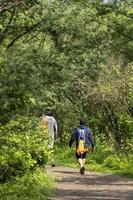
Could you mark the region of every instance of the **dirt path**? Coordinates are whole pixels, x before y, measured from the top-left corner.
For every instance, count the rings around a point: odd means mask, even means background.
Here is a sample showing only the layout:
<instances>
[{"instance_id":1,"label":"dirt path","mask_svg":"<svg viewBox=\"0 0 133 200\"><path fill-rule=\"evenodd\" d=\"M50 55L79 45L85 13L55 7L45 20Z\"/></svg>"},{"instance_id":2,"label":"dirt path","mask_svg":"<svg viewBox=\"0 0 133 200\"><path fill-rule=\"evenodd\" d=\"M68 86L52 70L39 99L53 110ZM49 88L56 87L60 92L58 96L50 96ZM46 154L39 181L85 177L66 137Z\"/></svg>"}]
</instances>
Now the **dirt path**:
<instances>
[{"instance_id":1,"label":"dirt path","mask_svg":"<svg viewBox=\"0 0 133 200\"><path fill-rule=\"evenodd\" d=\"M53 197L53 200L133 200L133 181L127 179L116 175L103 174L86 172L84 175L80 175L78 170L76 169L69 168L65 167L57 167L53 168L49 168L48 171L54 176L57 181L57 185L55 195L55 197Z\"/></svg>"}]
</instances>

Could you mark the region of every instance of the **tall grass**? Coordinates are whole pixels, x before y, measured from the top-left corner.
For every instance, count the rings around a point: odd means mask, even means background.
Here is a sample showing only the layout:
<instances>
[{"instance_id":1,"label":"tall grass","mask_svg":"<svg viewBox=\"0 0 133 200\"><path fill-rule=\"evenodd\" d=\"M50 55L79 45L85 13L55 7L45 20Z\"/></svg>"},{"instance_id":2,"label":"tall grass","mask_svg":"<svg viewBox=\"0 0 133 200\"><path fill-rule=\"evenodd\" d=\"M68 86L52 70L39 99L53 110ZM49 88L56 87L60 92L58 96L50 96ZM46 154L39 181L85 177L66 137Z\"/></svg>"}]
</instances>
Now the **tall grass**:
<instances>
[{"instance_id":1,"label":"tall grass","mask_svg":"<svg viewBox=\"0 0 133 200\"><path fill-rule=\"evenodd\" d=\"M87 153L86 162L86 170L91 171L97 172L112 173L120 174L125 176L132 177L133 177L133 155L131 154L125 155L127 154L121 153L122 154L117 154L113 148L114 147L109 146L106 144L99 144L97 147L97 148L96 152L92 153L91 150ZM56 164L59 165L72 167L76 168L79 167L77 160L75 157L75 147L70 148L66 146L67 147L61 148L57 148L55 151L55 156Z\"/></svg>"}]
</instances>

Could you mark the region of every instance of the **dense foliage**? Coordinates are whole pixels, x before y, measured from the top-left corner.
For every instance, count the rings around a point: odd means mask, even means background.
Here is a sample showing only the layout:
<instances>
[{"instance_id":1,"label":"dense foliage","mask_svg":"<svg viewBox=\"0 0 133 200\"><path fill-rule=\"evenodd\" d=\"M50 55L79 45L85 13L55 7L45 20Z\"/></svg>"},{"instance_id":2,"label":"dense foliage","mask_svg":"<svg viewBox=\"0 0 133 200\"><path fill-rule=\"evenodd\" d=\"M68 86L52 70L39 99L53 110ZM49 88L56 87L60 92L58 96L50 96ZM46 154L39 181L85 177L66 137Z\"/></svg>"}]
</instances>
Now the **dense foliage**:
<instances>
[{"instance_id":1,"label":"dense foliage","mask_svg":"<svg viewBox=\"0 0 133 200\"><path fill-rule=\"evenodd\" d=\"M0 82L1 88L0 92L1 96L1 108L0 119L1 123L5 123L11 119L15 114L26 115L32 114L38 116L47 105L52 106L56 113L59 123L61 142L64 138L63 134L75 123L75 116L79 116L83 112L89 120L91 126L95 128L96 134L104 135L114 141L116 148L126 144L128 140L132 137L133 98L132 89L133 80L132 59L132 37L131 33L132 27L132 13L129 1L103 3L99 1L75 1L4 1L1 4L1 56L0 60L1 66L1 80Z\"/></svg>"},{"instance_id":2,"label":"dense foliage","mask_svg":"<svg viewBox=\"0 0 133 200\"><path fill-rule=\"evenodd\" d=\"M36 169L47 163L49 155L46 145L47 137L39 127L39 119L45 107L49 106L53 108L58 122L59 130L59 145L63 145L68 142L72 128L77 125L79 116L83 115L87 120L94 133L95 137L99 139L101 143L108 141L117 152L128 155L131 151L133 140L133 78L132 55L133 44L132 31L132 8L130 0L123 1L81 0L76 1L74 0L1 0L0 5L0 109L0 175L1 184L18 177L21 178L28 173L35 173ZM108 165L110 158L107 158L105 163Z\"/></svg>"},{"instance_id":3,"label":"dense foliage","mask_svg":"<svg viewBox=\"0 0 133 200\"><path fill-rule=\"evenodd\" d=\"M38 166L42 166L47 162L48 156L48 134L39 127L38 119L34 118L31 121L29 118L25 117L26 118L20 118L13 120L10 121L6 126L2 126L0 130L0 134L1 138L0 143L0 174L0 180L1 182L5 182L16 176L23 176L26 172L33 171Z\"/></svg>"},{"instance_id":4,"label":"dense foliage","mask_svg":"<svg viewBox=\"0 0 133 200\"><path fill-rule=\"evenodd\" d=\"M50 176L50 175L45 174L44 172L38 169L32 173L27 173L22 176L24 177L18 177L14 180L12 182L8 182L0 185L0 199L3 200L8 200L6 199L13 200L29 200L34 198L34 200L39 200L37 199L44 200L48 200L53 190L53 180Z\"/></svg>"},{"instance_id":5,"label":"dense foliage","mask_svg":"<svg viewBox=\"0 0 133 200\"><path fill-rule=\"evenodd\" d=\"M44 166L47 162L49 157L50 157L50 153L48 147L48 132L42 129L39 122L38 118L20 117L15 117L14 119L10 120L10 122L5 125L1 126L0 131L0 183L2 183L0 186L0 199L4 200L9 199L16 200L20 199L21 200L32 199L34 195L34 200L41 199L46 199L51 194L53 187L53 180L46 174L44 170Z\"/></svg>"}]
</instances>

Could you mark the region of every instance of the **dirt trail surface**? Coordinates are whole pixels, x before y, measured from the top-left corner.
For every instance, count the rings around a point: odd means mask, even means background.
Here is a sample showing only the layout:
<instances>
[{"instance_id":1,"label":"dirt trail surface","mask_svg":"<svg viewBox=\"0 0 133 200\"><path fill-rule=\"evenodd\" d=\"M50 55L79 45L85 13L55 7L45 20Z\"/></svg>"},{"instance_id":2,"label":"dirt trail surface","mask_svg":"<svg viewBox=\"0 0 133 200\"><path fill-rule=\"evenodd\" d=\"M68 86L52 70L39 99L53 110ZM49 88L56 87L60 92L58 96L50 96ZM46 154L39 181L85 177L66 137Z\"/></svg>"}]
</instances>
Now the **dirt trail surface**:
<instances>
[{"instance_id":1,"label":"dirt trail surface","mask_svg":"<svg viewBox=\"0 0 133 200\"><path fill-rule=\"evenodd\" d=\"M133 181L116 175L85 172L85 174L84 175L80 175L78 169L74 169L65 167L57 167L53 168L48 168L48 172L53 175L57 182L56 188L55 195L52 200L133 200Z\"/></svg>"}]
</instances>

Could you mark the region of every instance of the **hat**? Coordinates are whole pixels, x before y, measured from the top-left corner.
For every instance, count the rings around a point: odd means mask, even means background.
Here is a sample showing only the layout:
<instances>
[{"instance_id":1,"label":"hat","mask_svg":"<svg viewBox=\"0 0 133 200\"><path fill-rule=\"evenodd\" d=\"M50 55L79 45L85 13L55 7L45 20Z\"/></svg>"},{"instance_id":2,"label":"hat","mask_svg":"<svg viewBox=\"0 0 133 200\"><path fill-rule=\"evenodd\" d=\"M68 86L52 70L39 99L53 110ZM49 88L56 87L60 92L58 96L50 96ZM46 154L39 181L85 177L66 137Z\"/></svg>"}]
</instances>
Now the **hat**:
<instances>
[{"instance_id":1,"label":"hat","mask_svg":"<svg viewBox=\"0 0 133 200\"><path fill-rule=\"evenodd\" d=\"M49 107L44 110L44 114L49 116L53 116L53 113L51 108Z\"/></svg>"}]
</instances>

